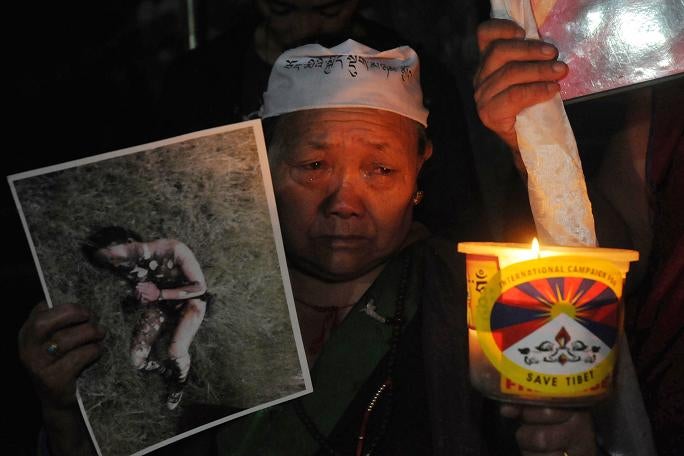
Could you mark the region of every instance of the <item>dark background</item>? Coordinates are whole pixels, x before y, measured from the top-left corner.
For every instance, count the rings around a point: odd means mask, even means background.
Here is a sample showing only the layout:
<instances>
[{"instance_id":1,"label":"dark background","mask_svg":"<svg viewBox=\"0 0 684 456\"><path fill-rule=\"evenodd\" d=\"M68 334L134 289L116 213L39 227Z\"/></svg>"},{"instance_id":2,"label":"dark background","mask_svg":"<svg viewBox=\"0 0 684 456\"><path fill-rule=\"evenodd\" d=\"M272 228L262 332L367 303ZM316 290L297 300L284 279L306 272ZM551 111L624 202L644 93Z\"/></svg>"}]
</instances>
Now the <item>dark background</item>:
<instances>
[{"instance_id":1,"label":"dark background","mask_svg":"<svg viewBox=\"0 0 684 456\"><path fill-rule=\"evenodd\" d=\"M4 8L5 38L3 70L6 82L3 170L2 176L156 140L153 126L165 73L169 64L189 49L188 7L185 0L126 0L89 2L79 0L70 2L13 2ZM8 185L4 184L1 209L5 258L0 264L3 290L9 290L9 299L5 299L4 347L9 366L2 370L9 382L3 389L2 454L33 454L40 425L40 410L28 376L18 362L16 341L18 331L34 304L44 297ZM398 31L413 42L421 43L455 72L470 72L478 59L473 37L476 24L488 15L488 2L476 0L456 2L422 2L415 0L366 0L363 5L364 14ZM251 6L251 0L194 0L195 38L199 46L236 24ZM455 60L466 62L468 68L453 68Z\"/></svg>"},{"instance_id":2,"label":"dark background","mask_svg":"<svg viewBox=\"0 0 684 456\"><path fill-rule=\"evenodd\" d=\"M4 8L3 68L5 84L3 176L161 139L156 129L165 75L171 64L189 50L190 37L188 0L128 0L89 2L77 0L70 2L17 2ZM478 58L475 37L476 25L489 16L489 0L430 1L418 0L362 0L362 14L392 29L440 61L451 72L463 102L472 146L472 152L490 232L483 240L528 242L531 236L511 237L511 213L521 208L511 204L511 200L526 205L526 195L513 168L509 154L480 124L474 112L470 84ZM2 346L10 365L2 369L6 381L3 391L1 455L33 455L40 426L40 409L29 378L17 359L17 333L33 306L44 297L8 185L3 183L1 211L5 257L0 266L6 308ZM567 106L588 182L600 165L608 140L621 128L625 111L621 94ZM191 0L196 43L199 47L232 28L251 13L252 0ZM611 238L610 246L631 247Z\"/></svg>"}]
</instances>

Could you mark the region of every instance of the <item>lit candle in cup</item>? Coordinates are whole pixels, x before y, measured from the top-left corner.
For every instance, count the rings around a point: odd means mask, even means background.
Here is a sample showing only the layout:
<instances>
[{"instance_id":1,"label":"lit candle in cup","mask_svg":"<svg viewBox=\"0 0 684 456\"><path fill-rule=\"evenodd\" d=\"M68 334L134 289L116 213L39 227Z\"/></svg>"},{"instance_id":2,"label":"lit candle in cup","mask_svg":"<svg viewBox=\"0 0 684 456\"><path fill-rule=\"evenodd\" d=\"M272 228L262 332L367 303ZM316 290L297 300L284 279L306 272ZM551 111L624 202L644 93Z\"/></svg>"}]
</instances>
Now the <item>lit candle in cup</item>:
<instances>
[{"instance_id":1,"label":"lit candle in cup","mask_svg":"<svg viewBox=\"0 0 684 456\"><path fill-rule=\"evenodd\" d=\"M495 243L459 243L458 251L465 253L468 285L468 311L470 371L472 384L487 396L506 401L574 405L586 405L610 393L619 337L622 332L622 287L630 262L638 260L638 252L629 250L579 247L569 247Z\"/></svg>"}]
</instances>

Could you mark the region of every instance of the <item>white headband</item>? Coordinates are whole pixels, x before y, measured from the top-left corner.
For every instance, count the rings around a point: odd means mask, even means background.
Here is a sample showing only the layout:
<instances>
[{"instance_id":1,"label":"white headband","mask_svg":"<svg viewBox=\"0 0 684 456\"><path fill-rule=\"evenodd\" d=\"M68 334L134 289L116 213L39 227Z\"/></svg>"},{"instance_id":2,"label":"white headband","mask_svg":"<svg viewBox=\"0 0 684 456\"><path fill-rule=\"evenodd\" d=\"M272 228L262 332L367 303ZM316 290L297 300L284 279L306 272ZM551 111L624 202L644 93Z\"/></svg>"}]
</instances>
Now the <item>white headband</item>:
<instances>
[{"instance_id":1,"label":"white headband","mask_svg":"<svg viewBox=\"0 0 684 456\"><path fill-rule=\"evenodd\" d=\"M352 40L348 40L330 49L317 44L310 44L286 51L277 59L272 69L261 112L262 119L291 112L311 109L343 107L366 107L394 112L427 126L428 111L423 105L419 71L419 58L409 46L403 46L390 50L380 52Z\"/></svg>"}]
</instances>

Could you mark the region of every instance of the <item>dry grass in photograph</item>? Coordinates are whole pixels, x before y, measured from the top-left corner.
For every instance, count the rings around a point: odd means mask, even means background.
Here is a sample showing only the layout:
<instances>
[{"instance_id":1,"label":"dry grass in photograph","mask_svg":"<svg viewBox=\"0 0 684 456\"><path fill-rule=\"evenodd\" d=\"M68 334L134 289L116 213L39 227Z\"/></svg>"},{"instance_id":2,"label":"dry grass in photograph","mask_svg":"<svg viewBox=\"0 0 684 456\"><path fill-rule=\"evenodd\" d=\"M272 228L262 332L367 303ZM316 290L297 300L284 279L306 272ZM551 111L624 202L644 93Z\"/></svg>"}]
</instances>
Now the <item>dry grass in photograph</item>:
<instances>
[{"instance_id":1,"label":"dry grass in photograph","mask_svg":"<svg viewBox=\"0 0 684 456\"><path fill-rule=\"evenodd\" d=\"M305 389L285 299L262 179L257 159L253 129L245 128L16 181L15 187L21 203L53 304L77 303L92 309L108 332L103 357L83 374L80 389L86 411L103 454L111 455L129 454L178 434L183 415L196 403L246 409ZM128 357L131 335L141 308L121 306L131 289L129 284L107 270L98 269L87 262L81 254L80 243L96 228L117 224L139 233L144 239L175 238L190 246L202 267L210 293L216 296L191 347L192 367L183 399L176 411L166 410L166 386L159 376L141 374L132 367ZM164 360L171 330L157 341L151 357Z\"/></svg>"}]
</instances>

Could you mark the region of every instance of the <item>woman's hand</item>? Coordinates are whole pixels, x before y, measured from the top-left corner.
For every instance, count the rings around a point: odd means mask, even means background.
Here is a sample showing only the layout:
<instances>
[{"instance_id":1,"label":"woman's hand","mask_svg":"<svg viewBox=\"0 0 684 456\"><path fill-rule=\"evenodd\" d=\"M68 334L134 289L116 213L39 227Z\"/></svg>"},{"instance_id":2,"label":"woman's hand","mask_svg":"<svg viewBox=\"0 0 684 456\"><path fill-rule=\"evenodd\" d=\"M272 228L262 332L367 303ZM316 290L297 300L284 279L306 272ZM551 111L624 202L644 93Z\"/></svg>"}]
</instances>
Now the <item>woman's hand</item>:
<instances>
[{"instance_id":1,"label":"woman's hand","mask_svg":"<svg viewBox=\"0 0 684 456\"><path fill-rule=\"evenodd\" d=\"M475 99L479 116L484 125L499 136L514 150L518 149L516 134L514 127L517 114L525 108L552 98L560 90L557 81L565 77L568 71L567 64L557 61L558 52L556 48L550 44L535 40L526 40L524 30L512 21L499 19L492 19L481 24L478 28L478 44L481 56L481 61L474 79Z\"/></svg>"},{"instance_id":2,"label":"woman's hand","mask_svg":"<svg viewBox=\"0 0 684 456\"><path fill-rule=\"evenodd\" d=\"M104 331L93 323L91 312L80 306L64 304L50 309L44 302L35 306L19 333L18 342L20 360L29 372L42 405L44 426L48 436L48 443L52 455L89 456L95 454L76 402L76 379L84 369L98 359L101 353L101 342L105 335Z\"/></svg>"},{"instance_id":3,"label":"woman's hand","mask_svg":"<svg viewBox=\"0 0 684 456\"><path fill-rule=\"evenodd\" d=\"M93 323L91 312L80 306L65 304L49 309L45 301L35 306L19 333L18 342L20 360L30 373L43 408L61 409L74 407L76 403L75 394L76 380L83 369L95 361L101 354L101 342L105 335L104 331Z\"/></svg>"},{"instance_id":4,"label":"woman's hand","mask_svg":"<svg viewBox=\"0 0 684 456\"><path fill-rule=\"evenodd\" d=\"M593 456L597 454L596 440L591 416L589 411L585 409L556 408L529 406L523 406L504 404L500 410L502 416L519 420L520 425L516 433L516 440L523 456Z\"/></svg>"}]
</instances>

